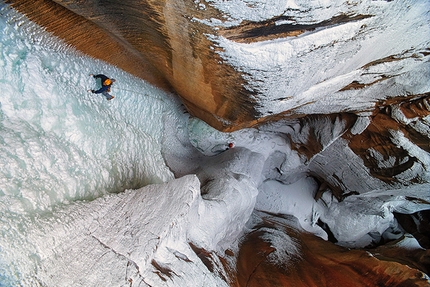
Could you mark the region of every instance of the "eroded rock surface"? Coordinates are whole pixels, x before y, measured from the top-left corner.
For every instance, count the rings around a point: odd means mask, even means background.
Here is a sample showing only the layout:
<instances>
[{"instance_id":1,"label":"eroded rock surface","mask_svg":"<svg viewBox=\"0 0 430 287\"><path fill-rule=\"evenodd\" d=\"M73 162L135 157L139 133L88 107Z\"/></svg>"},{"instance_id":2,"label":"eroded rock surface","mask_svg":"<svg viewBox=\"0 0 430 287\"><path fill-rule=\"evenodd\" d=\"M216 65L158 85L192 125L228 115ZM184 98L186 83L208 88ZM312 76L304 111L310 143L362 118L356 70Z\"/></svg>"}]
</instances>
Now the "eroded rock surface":
<instances>
[{"instance_id":1,"label":"eroded rock surface","mask_svg":"<svg viewBox=\"0 0 430 287\"><path fill-rule=\"evenodd\" d=\"M429 286L425 276L421 271L392 261L387 257L379 259L375 258L372 253L360 250L348 250L301 231L297 227L297 223L289 217L284 218L267 214L259 214L260 220L246 236L242 243L237 264L238 272L234 286ZM284 242L281 246L275 243L280 241Z\"/></svg>"}]
</instances>

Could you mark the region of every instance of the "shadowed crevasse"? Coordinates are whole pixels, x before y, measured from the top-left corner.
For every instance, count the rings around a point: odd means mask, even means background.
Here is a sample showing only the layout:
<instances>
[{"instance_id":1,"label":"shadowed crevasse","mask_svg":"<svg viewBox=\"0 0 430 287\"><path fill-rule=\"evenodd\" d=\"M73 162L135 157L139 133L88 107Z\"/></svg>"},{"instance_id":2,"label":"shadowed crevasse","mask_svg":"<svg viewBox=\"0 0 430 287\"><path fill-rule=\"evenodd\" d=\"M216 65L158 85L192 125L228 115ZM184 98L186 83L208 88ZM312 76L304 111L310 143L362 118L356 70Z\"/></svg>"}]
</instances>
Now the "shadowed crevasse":
<instances>
[{"instance_id":1,"label":"shadowed crevasse","mask_svg":"<svg viewBox=\"0 0 430 287\"><path fill-rule=\"evenodd\" d=\"M270 40L278 38L290 37L297 36L306 32L311 32L321 28L326 28L372 17L369 15L349 15L341 14L330 19L312 24L284 23L282 22L294 22L293 18L285 16L279 16L266 21L256 22L245 22L238 26L226 29L221 34L227 38L236 42L249 43L260 41Z\"/></svg>"}]
</instances>

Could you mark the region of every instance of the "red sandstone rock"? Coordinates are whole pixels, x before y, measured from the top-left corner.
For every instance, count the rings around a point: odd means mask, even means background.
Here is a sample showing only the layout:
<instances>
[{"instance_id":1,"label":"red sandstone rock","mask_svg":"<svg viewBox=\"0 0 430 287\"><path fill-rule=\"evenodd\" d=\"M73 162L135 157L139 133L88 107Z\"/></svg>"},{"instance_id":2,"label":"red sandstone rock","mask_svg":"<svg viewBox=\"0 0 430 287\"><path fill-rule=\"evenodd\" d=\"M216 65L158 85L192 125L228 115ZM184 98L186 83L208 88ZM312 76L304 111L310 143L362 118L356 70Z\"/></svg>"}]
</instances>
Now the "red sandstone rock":
<instances>
[{"instance_id":1,"label":"red sandstone rock","mask_svg":"<svg viewBox=\"0 0 430 287\"><path fill-rule=\"evenodd\" d=\"M237 273L231 286L256 286L260 287L269 286L316 286L321 287L330 286L428 286L428 282L423 278L424 274L419 270L385 259L377 259L368 252L361 250L352 250L340 247L299 230L293 220L269 215L262 215L262 225L257 225L251 232L246 235L242 242L238 256ZM283 257L286 261L278 261L277 256L273 256L277 249L284 253ZM288 245L286 249L282 244ZM274 245L277 242L281 244Z\"/></svg>"}]
</instances>

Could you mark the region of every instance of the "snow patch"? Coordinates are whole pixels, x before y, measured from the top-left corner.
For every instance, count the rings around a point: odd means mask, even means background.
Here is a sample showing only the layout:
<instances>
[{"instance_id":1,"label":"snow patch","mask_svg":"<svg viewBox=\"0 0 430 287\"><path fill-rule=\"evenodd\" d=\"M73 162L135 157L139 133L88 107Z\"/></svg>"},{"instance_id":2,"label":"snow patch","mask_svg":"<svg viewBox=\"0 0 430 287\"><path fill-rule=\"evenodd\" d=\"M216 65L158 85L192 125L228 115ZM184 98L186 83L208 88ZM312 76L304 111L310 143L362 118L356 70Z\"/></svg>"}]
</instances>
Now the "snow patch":
<instances>
[{"instance_id":1,"label":"snow patch","mask_svg":"<svg viewBox=\"0 0 430 287\"><path fill-rule=\"evenodd\" d=\"M318 221L319 215L317 204L314 198L314 195L318 188L316 183L312 178L308 177L297 181L295 183L287 185L275 180L269 180L264 182L259 188L259 192L255 208L258 210L276 214L285 214L294 215L299 221L301 227L307 231L327 240L327 234L315 223Z\"/></svg>"},{"instance_id":2,"label":"snow patch","mask_svg":"<svg viewBox=\"0 0 430 287\"><path fill-rule=\"evenodd\" d=\"M350 130L351 134L355 135L360 134L367 128L371 121L370 118L371 117L359 116L354 124L354 125Z\"/></svg>"}]
</instances>

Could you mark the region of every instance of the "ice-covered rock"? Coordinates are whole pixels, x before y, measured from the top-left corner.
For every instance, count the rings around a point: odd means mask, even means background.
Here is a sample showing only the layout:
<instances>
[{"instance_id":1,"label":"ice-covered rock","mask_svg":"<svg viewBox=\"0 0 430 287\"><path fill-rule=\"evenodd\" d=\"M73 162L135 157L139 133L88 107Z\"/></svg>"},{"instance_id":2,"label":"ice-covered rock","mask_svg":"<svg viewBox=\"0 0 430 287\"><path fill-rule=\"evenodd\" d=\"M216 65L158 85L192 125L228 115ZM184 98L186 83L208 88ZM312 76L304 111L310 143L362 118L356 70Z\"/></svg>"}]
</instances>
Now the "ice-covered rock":
<instances>
[{"instance_id":1,"label":"ice-covered rock","mask_svg":"<svg viewBox=\"0 0 430 287\"><path fill-rule=\"evenodd\" d=\"M33 218L22 218L27 230L15 239L22 241L20 246L1 246L7 250L3 260L10 260L9 264L18 268L15 272L19 275L19 285L32 286L40 284L44 286L208 286L227 286L226 282L222 281L219 276L205 270L205 266L188 244L189 229L193 227L193 208L199 209L199 204L203 204L200 194L200 183L196 176L191 175L163 184L158 184L135 190L129 190L123 193L109 195L90 202L78 202L57 209L51 214ZM200 216L207 216L212 214L203 211Z\"/></svg>"},{"instance_id":2,"label":"ice-covered rock","mask_svg":"<svg viewBox=\"0 0 430 287\"><path fill-rule=\"evenodd\" d=\"M428 281L426 275L414 269L396 262L400 258L396 256L396 249L388 246L383 254L390 255L388 259L378 255L376 250L374 255L370 251L358 250L351 250L338 246L302 231L293 217L287 216L275 216L271 214L256 212L253 216L249 232L243 237L237 263L238 271L234 277L232 286L353 286L361 285L366 286L388 285L393 286L428 286ZM410 244L401 250L397 249L398 254L407 253L413 258L407 260L410 265L424 265L428 254L408 238L397 245ZM423 259L418 263L411 263L421 255Z\"/></svg>"}]
</instances>

